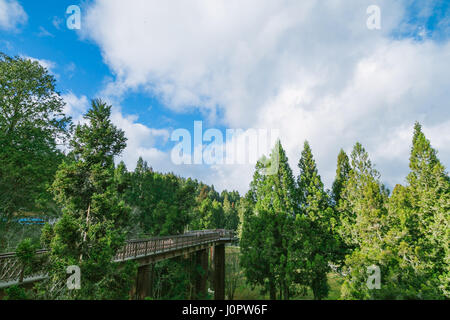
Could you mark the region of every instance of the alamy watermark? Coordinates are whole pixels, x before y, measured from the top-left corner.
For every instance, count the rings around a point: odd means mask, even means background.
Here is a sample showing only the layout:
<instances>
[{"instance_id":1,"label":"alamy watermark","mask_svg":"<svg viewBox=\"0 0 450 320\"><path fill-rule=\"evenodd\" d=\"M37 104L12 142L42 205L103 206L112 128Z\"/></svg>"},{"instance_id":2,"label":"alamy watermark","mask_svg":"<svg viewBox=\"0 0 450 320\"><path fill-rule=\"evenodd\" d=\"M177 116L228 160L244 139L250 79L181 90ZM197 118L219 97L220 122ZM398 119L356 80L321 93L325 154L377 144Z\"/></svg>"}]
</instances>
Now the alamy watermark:
<instances>
[{"instance_id":1,"label":"alamy watermark","mask_svg":"<svg viewBox=\"0 0 450 320\"><path fill-rule=\"evenodd\" d=\"M174 164L179 165L183 164L194 165L199 165L203 164L210 165L256 164L258 160L263 160L262 155L269 155L279 138L279 129L249 129L245 130L241 129L225 129L225 136L221 130L214 128L210 128L203 132L203 121L194 121L194 135L193 139L189 130L185 129L177 129L172 132L171 141L178 142L171 152L171 159ZM277 173L279 165L279 159L278 150L275 148L271 158L262 161L267 167L262 174L269 175Z\"/></svg>"},{"instance_id":2,"label":"alamy watermark","mask_svg":"<svg viewBox=\"0 0 450 320\"><path fill-rule=\"evenodd\" d=\"M366 12L369 16L366 22L367 28L370 30L380 30L381 28L381 10L379 6L377 5L371 5L367 8Z\"/></svg>"},{"instance_id":3,"label":"alamy watermark","mask_svg":"<svg viewBox=\"0 0 450 320\"><path fill-rule=\"evenodd\" d=\"M368 288L371 290L376 289L380 289L381 287L381 272L379 266L375 265L370 265L372 266L367 267L367 271L366 271L369 276L366 283Z\"/></svg>"},{"instance_id":4,"label":"alamy watermark","mask_svg":"<svg viewBox=\"0 0 450 320\"><path fill-rule=\"evenodd\" d=\"M66 273L70 275L66 281L67 287L70 290L77 290L81 289L81 271L79 266L75 265L67 266Z\"/></svg>"},{"instance_id":5,"label":"alamy watermark","mask_svg":"<svg viewBox=\"0 0 450 320\"><path fill-rule=\"evenodd\" d=\"M75 5L70 5L66 10L66 14L69 15L66 20L66 24L68 29L73 30L80 30L81 28L81 10L79 6Z\"/></svg>"}]
</instances>

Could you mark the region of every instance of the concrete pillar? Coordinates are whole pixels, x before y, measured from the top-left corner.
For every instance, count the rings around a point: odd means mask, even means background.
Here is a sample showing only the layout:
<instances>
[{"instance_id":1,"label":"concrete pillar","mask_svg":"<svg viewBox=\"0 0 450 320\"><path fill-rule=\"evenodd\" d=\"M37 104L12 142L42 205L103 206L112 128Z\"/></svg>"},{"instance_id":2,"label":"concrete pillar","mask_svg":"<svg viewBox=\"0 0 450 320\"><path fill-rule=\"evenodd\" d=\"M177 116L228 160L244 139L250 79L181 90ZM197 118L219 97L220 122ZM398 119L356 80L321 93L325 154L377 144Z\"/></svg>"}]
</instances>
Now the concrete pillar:
<instances>
[{"instance_id":1,"label":"concrete pillar","mask_svg":"<svg viewBox=\"0 0 450 320\"><path fill-rule=\"evenodd\" d=\"M208 249L203 249L203 250L195 252L195 262L196 266L200 266L200 269L197 271L196 269L195 286L195 293L197 298L205 298L207 293L207 288L208 266L208 253L209 255Z\"/></svg>"},{"instance_id":2,"label":"concrete pillar","mask_svg":"<svg viewBox=\"0 0 450 320\"><path fill-rule=\"evenodd\" d=\"M150 278L150 265L146 265L144 266L140 266L138 269L136 285L136 299L141 300L145 299L146 297L150 295L150 285L151 287Z\"/></svg>"},{"instance_id":3,"label":"concrete pillar","mask_svg":"<svg viewBox=\"0 0 450 320\"><path fill-rule=\"evenodd\" d=\"M225 244L215 245L214 250L214 300L225 300Z\"/></svg>"}]
</instances>

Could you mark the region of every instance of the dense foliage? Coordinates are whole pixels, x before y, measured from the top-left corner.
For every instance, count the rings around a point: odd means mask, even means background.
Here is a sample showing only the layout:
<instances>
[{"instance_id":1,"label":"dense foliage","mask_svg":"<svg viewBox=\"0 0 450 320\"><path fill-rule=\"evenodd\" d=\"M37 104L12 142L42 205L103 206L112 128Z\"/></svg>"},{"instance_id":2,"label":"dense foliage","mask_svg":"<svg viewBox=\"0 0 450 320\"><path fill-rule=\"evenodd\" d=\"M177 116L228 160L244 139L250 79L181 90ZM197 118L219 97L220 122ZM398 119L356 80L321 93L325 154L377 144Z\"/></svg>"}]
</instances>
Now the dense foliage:
<instances>
[{"instance_id":1,"label":"dense foliage","mask_svg":"<svg viewBox=\"0 0 450 320\"><path fill-rule=\"evenodd\" d=\"M277 297L288 299L291 293L291 281L293 268L289 268L288 259L288 248L293 229L294 218L296 213L296 202L295 181L286 156L280 142L278 142L271 154L269 160L258 161L249 192L246 197L248 205L253 209L245 211L241 242L242 252L241 260L245 270L245 274L251 286L260 285L270 294L271 300ZM264 175L265 166L270 166L274 161L278 161L278 170L276 174L270 175Z\"/></svg>"},{"instance_id":2,"label":"dense foliage","mask_svg":"<svg viewBox=\"0 0 450 320\"><path fill-rule=\"evenodd\" d=\"M55 207L52 202L52 195L46 189L52 182L56 169L64 156L56 146L68 136L71 122L62 112L65 103L55 89L55 80L39 63L17 57L12 58L0 53L0 252L11 247L10 240L14 239L18 228L14 221L31 211L38 212L55 213Z\"/></svg>"},{"instance_id":3,"label":"dense foliage","mask_svg":"<svg viewBox=\"0 0 450 320\"><path fill-rule=\"evenodd\" d=\"M237 230L241 245L227 261L227 296L231 299L244 280L253 288L259 288L272 299L287 299L310 294L316 299L326 299L330 291L329 274L338 274L342 280L341 297L347 299L450 299L450 178L419 124L414 127L408 176L405 185L396 185L391 194L384 185L367 152L360 143L356 143L349 157L342 149L338 155L336 177L331 190L325 190L310 144L305 141L298 164L299 176L294 177L281 142L277 142L269 157L258 160L249 190L243 198L235 191L217 192L214 187L169 173L157 173L140 157L133 171L129 171L123 162L116 164L116 160L126 146L125 133L111 122L111 106L100 100L93 100L83 122L74 128L69 117L63 114L64 103L55 88L55 79L39 64L26 59L0 54L0 252L14 248L22 271L21 280L43 264L50 278L38 284L32 296L21 287L10 287L5 294L7 299L43 298L48 299L130 299L137 268L133 263L113 263L112 259L125 240L179 234L193 230L216 229ZM148 299L180 299L209 298L196 292L193 284L202 269L191 255L154 263L150 270L151 291ZM80 290L66 291L67 266L79 266L84 280ZM38 221L48 221L47 225L19 223L23 217L39 217ZM369 286L373 270L379 275L380 287ZM49 254L36 257L35 252L39 246L49 249ZM274 174L269 168L279 168Z\"/></svg>"},{"instance_id":4,"label":"dense foliage","mask_svg":"<svg viewBox=\"0 0 450 320\"><path fill-rule=\"evenodd\" d=\"M71 150L68 159L59 166L52 187L55 199L62 209L63 215L54 226L47 225L43 233L43 244L50 248L50 260L49 273L51 282L63 282L67 276L64 266L78 265L84 280L80 290L74 290L69 293L69 297L85 299L95 298L100 299L126 299L131 288L133 276L133 268L131 264L120 265L112 261L116 251L123 245L126 235L124 231L128 223L129 209L122 199L120 185L115 178L113 157L119 155L126 145L126 139L122 130L116 128L110 121L111 107L99 100L94 100L90 109L85 116L86 124L78 125L70 142ZM46 295L52 290L47 288Z\"/></svg>"},{"instance_id":5,"label":"dense foliage","mask_svg":"<svg viewBox=\"0 0 450 320\"><path fill-rule=\"evenodd\" d=\"M380 175L370 160L367 152L360 143L356 143L349 159L342 149L339 153L335 180L331 191L325 192L309 145L306 141L299 162L300 175L293 186L291 173L282 178L284 172L290 172L283 152L280 148L280 171L272 179L259 174L264 168L263 162L258 162L253 181L244 201L241 247L241 262L250 285L273 283L280 292L278 298L290 298L282 293L288 288L300 288L306 294L305 287L309 287L316 299L326 298L328 291L327 274L333 270L344 278L340 295L345 299L449 299L449 287L450 179L431 144L425 137L418 122L414 129L410 161L410 170L406 186L397 185L392 193L380 182ZM379 286L373 286L373 276L379 277ZM287 203L291 205L276 211L277 206ZM281 278L284 282L271 280ZM280 276L287 270L285 277Z\"/></svg>"}]
</instances>

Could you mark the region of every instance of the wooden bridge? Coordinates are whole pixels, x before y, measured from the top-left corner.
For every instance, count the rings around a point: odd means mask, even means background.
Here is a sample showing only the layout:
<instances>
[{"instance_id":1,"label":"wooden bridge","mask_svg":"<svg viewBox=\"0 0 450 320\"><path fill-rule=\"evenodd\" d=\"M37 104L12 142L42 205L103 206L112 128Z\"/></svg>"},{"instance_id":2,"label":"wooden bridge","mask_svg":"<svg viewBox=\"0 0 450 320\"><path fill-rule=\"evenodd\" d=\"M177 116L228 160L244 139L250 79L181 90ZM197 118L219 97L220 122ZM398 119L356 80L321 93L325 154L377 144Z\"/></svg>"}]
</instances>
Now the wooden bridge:
<instances>
[{"instance_id":1,"label":"wooden bridge","mask_svg":"<svg viewBox=\"0 0 450 320\"><path fill-rule=\"evenodd\" d=\"M150 239L129 240L116 254L114 261L118 263L129 260L135 260L139 265L135 288L132 293L137 299L142 299L149 295L151 283L150 274L150 268L153 263L163 260L179 256L186 256L192 253L197 263L203 269L202 276L195 280L195 287L196 293L206 296L209 255L211 250L211 256L213 276L214 296L216 300L223 300L225 297L225 244L237 241L234 231L219 229L221 230L211 230L191 231L182 235L148 238ZM14 253L7 253L5 254L0 254L0 288L4 288L15 284L28 283L41 280L46 278L46 274L42 271L37 271L33 274L28 274L24 278L23 267ZM39 256L47 254L48 250L39 250L35 253Z\"/></svg>"}]
</instances>

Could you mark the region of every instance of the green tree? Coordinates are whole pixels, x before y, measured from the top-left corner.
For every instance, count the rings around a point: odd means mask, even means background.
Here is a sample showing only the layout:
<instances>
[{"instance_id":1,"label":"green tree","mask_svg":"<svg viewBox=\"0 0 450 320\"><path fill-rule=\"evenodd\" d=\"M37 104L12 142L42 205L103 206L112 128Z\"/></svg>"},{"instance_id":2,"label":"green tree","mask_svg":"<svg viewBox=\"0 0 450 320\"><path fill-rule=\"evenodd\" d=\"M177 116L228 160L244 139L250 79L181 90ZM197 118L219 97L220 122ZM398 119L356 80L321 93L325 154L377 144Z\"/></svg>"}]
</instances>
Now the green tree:
<instances>
[{"instance_id":1,"label":"green tree","mask_svg":"<svg viewBox=\"0 0 450 320\"><path fill-rule=\"evenodd\" d=\"M139 226L136 236L145 235L157 236L162 235L173 235L183 233L189 222L192 209L195 203L195 186L190 182L186 182L171 173L167 174L161 174L153 171L141 157L138 161L135 171L130 175L129 182L129 187L126 192L125 200L133 208L133 223Z\"/></svg>"},{"instance_id":2,"label":"green tree","mask_svg":"<svg viewBox=\"0 0 450 320\"><path fill-rule=\"evenodd\" d=\"M55 88L55 79L48 71L36 62L18 57L13 58L0 53L0 251L6 247L6 240L10 235L11 220L13 216L28 211L48 213L55 210L51 195L47 190L48 185L52 182L56 169L63 157L62 152L57 149L57 144L64 141L70 130L71 120L63 114L64 102Z\"/></svg>"},{"instance_id":3,"label":"green tree","mask_svg":"<svg viewBox=\"0 0 450 320\"><path fill-rule=\"evenodd\" d=\"M327 274L330 270L329 263L332 259L333 252L336 245L336 241L333 235L331 220L333 216L333 210L330 206L328 196L324 189L309 143L306 140L298 165L300 170L300 174L298 178L298 203L300 207L299 213L296 216L294 232L290 242L289 253L289 263L296 282L311 288L315 299L321 299L327 296L329 291L329 287L327 281Z\"/></svg>"},{"instance_id":4,"label":"green tree","mask_svg":"<svg viewBox=\"0 0 450 320\"><path fill-rule=\"evenodd\" d=\"M346 245L344 239L341 238L340 233L342 226L341 215L346 216L346 214L339 209L345 206L340 204L344 189L350 177L351 167L349 159L346 153L341 149L338 155L336 174L332 187L331 194L331 201L333 205L334 215L331 219L331 223L333 231L333 235L336 237L336 247L332 259L332 261L339 271L342 267L346 255L351 252L351 246Z\"/></svg>"},{"instance_id":5,"label":"green tree","mask_svg":"<svg viewBox=\"0 0 450 320\"><path fill-rule=\"evenodd\" d=\"M16 249L16 256L21 265L21 271L19 280L19 284L23 282L24 278L33 272L37 266L35 265L38 260L36 256L36 251L38 247L31 238L26 238L19 243Z\"/></svg>"},{"instance_id":6,"label":"green tree","mask_svg":"<svg viewBox=\"0 0 450 320\"><path fill-rule=\"evenodd\" d=\"M351 163L352 169L348 180L343 191L340 203L341 220L342 222L341 235L347 245L353 249L351 254L346 257L344 270L346 277L342 289L342 297L347 298L365 299L382 297L385 292L378 290L371 290L367 285L367 269L374 265L380 268L383 282L383 289L389 291L390 281L389 276L389 265L391 261L391 257L384 247L386 235L388 231L387 204L388 192L379 180L380 176L377 170L373 166L367 153L360 143L356 143L351 155Z\"/></svg>"},{"instance_id":7,"label":"green tree","mask_svg":"<svg viewBox=\"0 0 450 320\"><path fill-rule=\"evenodd\" d=\"M241 263L248 281L252 286L261 285L271 298L289 299L292 285L292 279L288 273L287 262L289 241L296 211L296 199L295 181L284 150L278 140L269 158L257 162L256 169L250 186L250 190L246 196L248 203L252 203L253 209L248 211L244 218L241 242ZM266 175L268 167L278 167L276 174Z\"/></svg>"},{"instance_id":8,"label":"green tree","mask_svg":"<svg viewBox=\"0 0 450 320\"><path fill-rule=\"evenodd\" d=\"M48 226L42 236L50 244L50 277L51 285L65 281L67 266L76 265L80 267L83 280L81 290L73 290L68 297L80 299L127 299L135 269L131 263L120 265L112 261L116 252L125 242L125 228L128 221L129 210L121 198L119 190L121 184L115 180L114 159L126 147L126 139L123 131L116 128L110 121L111 107L100 100L93 100L91 108L84 117L87 123L76 127L74 136L70 142L71 147L70 162L66 161L59 166L52 188L56 200L63 209L63 216L55 225L52 231Z\"/></svg>"},{"instance_id":9,"label":"green tree","mask_svg":"<svg viewBox=\"0 0 450 320\"><path fill-rule=\"evenodd\" d=\"M225 220L224 211L222 205L219 201L215 200L213 200L212 205L212 229L224 229L225 227Z\"/></svg>"},{"instance_id":10,"label":"green tree","mask_svg":"<svg viewBox=\"0 0 450 320\"><path fill-rule=\"evenodd\" d=\"M437 157L437 153L423 133L420 124L416 122L414 130L409 166L411 170L407 177L408 187L398 186L390 200L390 214L393 226L396 226L390 239L389 244L399 260L399 285L402 289L401 296L413 298L429 298L434 299L438 298L449 297L450 288L449 283L449 262L450 198L450 180L442 164Z\"/></svg>"},{"instance_id":11,"label":"green tree","mask_svg":"<svg viewBox=\"0 0 450 320\"><path fill-rule=\"evenodd\" d=\"M450 274L449 263L450 257L449 253L450 233L450 179L444 167L437 157L437 152L432 148L429 140L427 140L421 129L420 123L416 123L415 126L410 161L410 167L411 171L407 178L411 189L412 201L412 206L415 213L419 215L420 224L419 229L424 235L424 243L421 247L424 261L427 264L426 271L430 277L431 284L436 283L441 293L447 297L450 297Z\"/></svg>"},{"instance_id":12,"label":"green tree","mask_svg":"<svg viewBox=\"0 0 450 320\"><path fill-rule=\"evenodd\" d=\"M208 198L204 198L201 202L195 209L193 220L190 225L192 230L196 230L215 229L216 226L213 218L214 210L213 205L213 201Z\"/></svg>"},{"instance_id":13,"label":"green tree","mask_svg":"<svg viewBox=\"0 0 450 320\"><path fill-rule=\"evenodd\" d=\"M237 233L239 239L242 239L243 228L245 219L250 216L252 212L254 207L254 203L252 198L248 196L250 192L248 194L240 199L238 209L239 223Z\"/></svg>"},{"instance_id":14,"label":"green tree","mask_svg":"<svg viewBox=\"0 0 450 320\"><path fill-rule=\"evenodd\" d=\"M13 285L13 286L6 288L5 291L6 294L3 300L28 300L29 298L24 288L20 286L16 285Z\"/></svg>"},{"instance_id":15,"label":"green tree","mask_svg":"<svg viewBox=\"0 0 450 320\"><path fill-rule=\"evenodd\" d=\"M418 228L419 224L419 215L415 214L411 205L411 193L408 187L400 185L396 185L389 200L388 215L389 232L385 238L385 242L386 250L392 253L394 263L391 263L389 270L395 286L390 293L391 297L397 299L419 299L424 293L428 296L426 292L430 290L426 287L427 280L422 271L422 265L421 258L418 254L418 243L422 241L422 236ZM431 291L435 292L434 287Z\"/></svg>"},{"instance_id":16,"label":"green tree","mask_svg":"<svg viewBox=\"0 0 450 320\"><path fill-rule=\"evenodd\" d=\"M225 280L226 296L228 300L233 300L234 298L237 287L239 286L242 280L242 272L240 268L239 261L239 247L228 247L226 254L226 268L225 266L226 273Z\"/></svg>"},{"instance_id":17,"label":"green tree","mask_svg":"<svg viewBox=\"0 0 450 320\"><path fill-rule=\"evenodd\" d=\"M239 222L238 210L236 206L236 202L230 202L229 199L228 195L225 195L225 197L223 201L223 205L224 217L225 223L224 228L228 230L235 230L235 232L238 228Z\"/></svg>"},{"instance_id":18,"label":"green tree","mask_svg":"<svg viewBox=\"0 0 450 320\"><path fill-rule=\"evenodd\" d=\"M342 192L345 185L349 178L351 168L348 156L342 148L338 155L337 163L336 176L332 186L332 199L335 205L339 205L339 200L340 202Z\"/></svg>"},{"instance_id":19,"label":"green tree","mask_svg":"<svg viewBox=\"0 0 450 320\"><path fill-rule=\"evenodd\" d=\"M190 179L183 179L171 173L163 174L154 171L143 159L139 158L134 172L129 173L128 179L129 185L125 193L126 202L132 208L130 226L132 237L142 237L176 235L184 232L193 216L193 211L197 189L197 183ZM155 263L151 268L150 275L151 286L150 299L189 299L194 298L195 291L192 285L194 277L199 268L195 265L195 259L180 257ZM210 201L205 208L209 215L206 223L212 224L213 204L205 193L205 199Z\"/></svg>"}]
</instances>

